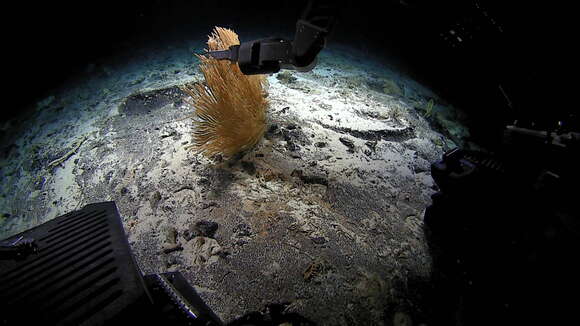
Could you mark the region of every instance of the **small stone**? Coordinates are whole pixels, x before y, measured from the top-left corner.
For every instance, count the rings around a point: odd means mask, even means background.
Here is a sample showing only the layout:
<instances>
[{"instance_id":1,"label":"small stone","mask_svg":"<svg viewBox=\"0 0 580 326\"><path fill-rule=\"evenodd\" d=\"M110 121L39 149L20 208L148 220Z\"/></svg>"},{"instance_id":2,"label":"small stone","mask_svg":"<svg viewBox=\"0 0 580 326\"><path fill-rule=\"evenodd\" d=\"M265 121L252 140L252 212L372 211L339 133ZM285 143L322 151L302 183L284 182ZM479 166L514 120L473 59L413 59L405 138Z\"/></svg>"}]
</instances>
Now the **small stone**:
<instances>
[{"instance_id":1,"label":"small stone","mask_svg":"<svg viewBox=\"0 0 580 326\"><path fill-rule=\"evenodd\" d=\"M182 236L185 241L189 241L195 237L195 236L191 230L186 230L182 232Z\"/></svg>"},{"instance_id":2,"label":"small stone","mask_svg":"<svg viewBox=\"0 0 580 326\"><path fill-rule=\"evenodd\" d=\"M179 251L183 250L183 247L179 244L165 244L163 248L163 253L167 254L175 251Z\"/></svg>"},{"instance_id":3,"label":"small stone","mask_svg":"<svg viewBox=\"0 0 580 326\"><path fill-rule=\"evenodd\" d=\"M244 171L250 175L254 175L256 172L256 168L254 163L252 162L242 161L241 164Z\"/></svg>"},{"instance_id":4,"label":"small stone","mask_svg":"<svg viewBox=\"0 0 580 326\"><path fill-rule=\"evenodd\" d=\"M265 182L269 182L278 178L278 175L272 171L270 170L266 170L262 175Z\"/></svg>"},{"instance_id":5,"label":"small stone","mask_svg":"<svg viewBox=\"0 0 580 326\"><path fill-rule=\"evenodd\" d=\"M238 240L233 244L237 246L242 246L249 243L248 242L248 241L241 239Z\"/></svg>"},{"instance_id":6,"label":"small stone","mask_svg":"<svg viewBox=\"0 0 580 326\"><path fill-rule=\"evenodd\" d=\"M294 177L302 178L303 176L303 171L298 169L296 169L291 172L291 176Z\"/></svg>"},{"instance_id":7,"label":"small stone","mask_svg":"<svg viewBox=\"0 0 580 326\"><path fill-rule=\"evenodd\" d=\"M210 183L209 179L208 179L204 177L200 178L197 182L197 185L203 186L205 185L209 185Z\"/></svg>"},{"instance_id":8,"label":"small stone","mask_svg":"<svg viewBox=\"0 0 580 326\"><path fill-rule=\"evenodd\" d=\"M228 251L222 248L222 249L217 255L221 258L227 258L231 253Z\"/></svg>"},{"instance_id":9,"label":"small stone","mask_svg":"<svg viewBox=\"0 0 580 326\"><path fill-rule=\"evenodd\" d=\"M246 237L250 236L251 234L251 229L247 224L243 223L241 223L236 226L233 231L237 236Z\"/></svg>"},{"instance_id":10,"label":"small stone","mask_svg":"<svg viewBox=\"0 0 580 326\"><path fill-rule=\"evenodd\" d=\"M223 155L218 153L219 154L215 154L212 158L212 160L216 163L220 163L224 161Z\"/></svg>"},{"instance_id":11,"label":"small stone","mask_svg":"<svg viewBox=\"0 0 580 326\"><path fill-rule=\"evenodd\" d=\"M178 265L179 264L179 260L177 256L175 255L171 255L167 257L167 267L170 267L174 265Z\"/></svg>"},{"instance_id":12,"label":"small stone","mask_svg":"<svg viewBox=\"0 0 580 326\"><path fill-rule=\"evenodd\" d=\"M279 80L284 83L292 84L293 83L298 79L292 75L293 74L287 71L283 71L283 72L278 73L276 77Z\"/></svg>"},{"instance_id":13,"label":"small stone","mask_svg":"<svg viewBox=\"0 0 580 326\"><path fill-rule=\"evenodd\" d=\"M177 235L177 230L173 227L168 227L166 230L166 235L165 233L166 238L166 242L169 244L174 244L176 243Z\"/></svg>"},{"instance_id":14,"label":"small stone","mask_svg":"<svg viewBox=\"0 0 580 326\"><path fill-rule=\"evenodd\" d=\"M300 147L294 143L290 141L288 141L286 145L286 149L290 151L296 151L300 149Z\"/></svg>"},{"instance_id":15,"label":"small stone","mask_svg":"<svg viewBox=\"0 0 580 326\"><path fill-rule=\"evenodd\" d=\"M354 151L354 147L355 147L354 143L351 140L344 137L340 137L339 140L342 143L347 147L349 148L349 152L350 152Z\"/></svg>"},{"instance_id":16,"label":"small stone","mask_svg":"<svg viewBox=\"0 0 580 326\"><path fill-rule=\"evenodd\" d=\"M193 244L192 250L193 258L193 265L201 265L210 264L218 261L222 248L215 239L208 238L200 236L196 237L192 240Z\"/></svg>"},{"instance_id":17,"label":"small stone","mask_svg":"<svg viewBox=\"0 0 580 326\"><path fill-rule=\"evenodd\" d=\"M124 195L128 193L128 189L126 187L122 187L120 191L121 195Z\"/></svg>"},{"instance_id":18,"label":"small stone","mask_svg":"<svg viewBox=\"0 0 580 326\"><path fill-rule=\"evenodd\" d=\"M156 209L159 203L162 198L160 193L161 192L157 191L151 195L150 201L150 205L152 209Z\"/></svg>"},{"instance_id":19,"label":"small stone","mask_svg":"<svg viewBox=\"0 0 580 326\"><path fill-rule=\"evenodd\" d=\"M201 207L202 209L206 209L212 207L216 207L219 205L215 202L210 202L208 203L202 203Z\"/></svg>"},{"instance_id":20,"label":"small stone","mask_svg":"<svg viewBox=\"0 0 580 326\"><path fill-rule=\"evenodd\" d=\"M375 151L377 143L377 141L369 141L365 142L366 143L364 144L368 147L373 151Z\"/></svg>"},{"instance_id":21,"label":"small stone","mask_svg":"<svg viewBox=\"0 0 580 326\"><path fill-rule=\"evenodd\" d=\"M205 220L201 220L196 223L193 227L192 232L193 237L202 236L202 237L213 238L218 228L218 224L215 222Z\"/></svg>"},{"instance_id":22,"label":"small stone","mask_svg":"<svg viewBox=\"0 0 580 326\"><path fill-rule=\"evenodd\" d=\"M327 240L323 237L316 237L311 239L314 243L319 244L323 244L327 242Z\"/></svg>"},{"instance_id":23,"label":"small stone","mask_svg":"<svg viewBox=\"0 0 580 326\"><path fill-rule=\"evenodd\" d=\"M321 274L324 273L327 268L326 264L324 262L320 261L316 261L311 263L303 273L303 277L306 282L310 282L311 281Z\"/></svg>"},{"instance_id":24,"label":"small stone","mask_svg":"<svg viewBox=\"0 0 580 326\"><path fill-rule=\"evenodd\" d=\"M327 178L323 176L313 175L304 175L300 177L303 182L307 184L319 184L321 185L328 186L328 182Z\"/></svg>"},{"instance_id":25,"label":"small stone","mask_svg":"<svg viewBox=\"0 0 580 326\"><path fill-rule=\"evenodd\" d=\"M325 142L319 142L315 143L315 146L319 148L323 148L327 146L327 143Z\"/></svg>"}]
</instances>

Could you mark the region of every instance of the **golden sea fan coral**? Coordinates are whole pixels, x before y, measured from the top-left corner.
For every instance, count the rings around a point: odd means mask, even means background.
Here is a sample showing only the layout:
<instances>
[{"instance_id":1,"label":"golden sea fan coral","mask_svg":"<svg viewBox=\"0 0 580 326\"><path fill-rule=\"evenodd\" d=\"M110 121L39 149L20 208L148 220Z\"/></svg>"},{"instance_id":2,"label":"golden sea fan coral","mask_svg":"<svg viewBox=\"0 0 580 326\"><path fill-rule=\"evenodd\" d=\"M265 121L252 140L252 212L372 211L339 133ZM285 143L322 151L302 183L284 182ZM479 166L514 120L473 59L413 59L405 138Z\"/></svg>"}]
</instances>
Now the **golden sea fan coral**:
<instances>
[{"instance_id":1,"label":"golden sea fan coral","mask_svg":"<svg viewBox=\"0 0 580 326\"><path fill-rule=\"evenodd\" d=\"M231 157L240 152L247 150L257 144L262 137L266 127L266 111L268 104L265 98L263 89L266 80L264 75L256 75L246 76L240 70L237 64L226 60L217 60L210 57L197 55L200 61L200 67L205 79L205 83L195 83L183 86L182 90L191 97L188 101L195 109L193 116L194 129L193 138L193 143L190 147L208 157L219 154ZM236 33L228 29L216 27L207 42L208 50L223 50L240 43Z\"/></svg>"}]
</instances>

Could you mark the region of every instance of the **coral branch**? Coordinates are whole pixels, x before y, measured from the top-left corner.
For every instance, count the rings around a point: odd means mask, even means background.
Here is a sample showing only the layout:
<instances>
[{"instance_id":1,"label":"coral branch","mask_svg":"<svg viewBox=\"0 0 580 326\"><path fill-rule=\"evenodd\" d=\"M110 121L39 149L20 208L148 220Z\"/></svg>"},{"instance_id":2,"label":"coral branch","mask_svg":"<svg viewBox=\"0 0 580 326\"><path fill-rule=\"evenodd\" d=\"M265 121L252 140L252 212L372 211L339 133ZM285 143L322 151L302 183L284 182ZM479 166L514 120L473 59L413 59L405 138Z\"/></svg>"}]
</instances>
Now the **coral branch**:
<instances>
[{"instance_id":1,"label":"coral branch","mask_svg":"<svg viewBox=\"0 0 580 326\"><path fill-rule=\"evenodd\" d=\"M181 89L192 98L186 101L196 109L192 116L195 129L193 135L193 144L189 147L209 157L220 154L231 157L238 153L249 149L259 142L265 132L266 122L266 111L268 104L265 98L263 88L266 78L262 75L247 76L242 73L236 63L225 60L219 61L210 57L198 56L201 62L200 66L205 79L205 83L195 83L184 85ZM208 40L208 50L222 50L239 43L237 34L228 29L216 27Z\"/></svg>"}]
</instances>

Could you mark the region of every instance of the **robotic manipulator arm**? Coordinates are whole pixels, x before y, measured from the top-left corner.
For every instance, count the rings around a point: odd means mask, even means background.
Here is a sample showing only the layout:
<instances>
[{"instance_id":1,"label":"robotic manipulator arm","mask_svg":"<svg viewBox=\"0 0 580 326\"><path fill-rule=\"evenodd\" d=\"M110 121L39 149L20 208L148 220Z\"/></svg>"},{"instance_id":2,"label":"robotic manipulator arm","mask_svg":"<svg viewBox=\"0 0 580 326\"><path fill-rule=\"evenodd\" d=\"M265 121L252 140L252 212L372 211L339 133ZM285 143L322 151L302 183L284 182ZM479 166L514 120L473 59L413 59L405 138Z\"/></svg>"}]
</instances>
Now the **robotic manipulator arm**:
<instances>
[{"instance_id":1,"label":"robotic manipulator arm","mask_svg":"<svg viewBox=\"0 0 580 326\"><path fill-rule=\"evenodd\" d=\"M247 75L276 73L281 69L288 69L307 72L313 69L317 62L317 55L324 48L328 34L332 31L336 18L336 6L333 1L309 1L309 2L301 17L297 22L294 40L291 41L279 38L270 38L254 40L231 46L229 49L220 51L210 51L203 54L219 60L229 60L233 62L237 62L242 72Z\"/></svg>"}]
</instances>

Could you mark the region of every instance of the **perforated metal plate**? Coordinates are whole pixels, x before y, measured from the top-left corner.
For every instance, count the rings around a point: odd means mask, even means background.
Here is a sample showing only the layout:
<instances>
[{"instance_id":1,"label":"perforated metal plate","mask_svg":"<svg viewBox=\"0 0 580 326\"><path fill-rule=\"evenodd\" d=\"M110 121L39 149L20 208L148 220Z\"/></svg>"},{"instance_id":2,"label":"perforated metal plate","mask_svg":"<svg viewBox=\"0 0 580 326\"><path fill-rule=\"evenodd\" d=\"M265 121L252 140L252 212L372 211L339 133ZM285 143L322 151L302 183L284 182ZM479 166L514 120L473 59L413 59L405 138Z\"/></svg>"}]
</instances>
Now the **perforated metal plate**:
<instances>
[{"instance_id":1,"label":"perforated metal plate","mask_svg":"<svg viewBox=\"0 0 580 326\"><path fill-rule=\"evenodd\" d=\"M116 206L113 202L86 205L83 209L63 215L41 225L9 238L16 239L21 236L34 239L39 248L39 252L31 255L20 261L0 261L0 319L4 325L11 324L25 325L34 322L40 322L45 325L72 325L85 324L96 325L103 324L146 295L143 280L131 255Z\"/></svg>"}]
</instances>

